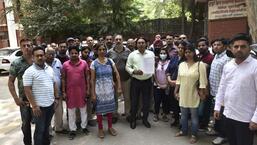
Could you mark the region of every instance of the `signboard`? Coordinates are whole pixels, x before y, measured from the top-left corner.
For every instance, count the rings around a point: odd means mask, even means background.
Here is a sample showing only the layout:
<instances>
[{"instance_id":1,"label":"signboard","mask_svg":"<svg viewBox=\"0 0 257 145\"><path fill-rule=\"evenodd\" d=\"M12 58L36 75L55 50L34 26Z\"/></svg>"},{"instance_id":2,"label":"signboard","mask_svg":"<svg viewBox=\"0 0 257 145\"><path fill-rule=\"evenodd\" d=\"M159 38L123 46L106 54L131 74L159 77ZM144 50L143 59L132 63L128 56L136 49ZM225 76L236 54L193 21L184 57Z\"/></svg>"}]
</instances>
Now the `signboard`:
<instances>
[{"instance_id":1,"label":"signboard","mask_svg":"<svg viewBox=\"0 0 257 145\"><path fill-rule=\"evenodd\" d=\"M213 0L208 2L208 19L211 20L221 19L232 18L243 17L247 17L246 3L245 0Z\"/></svg>"}]
</instances>

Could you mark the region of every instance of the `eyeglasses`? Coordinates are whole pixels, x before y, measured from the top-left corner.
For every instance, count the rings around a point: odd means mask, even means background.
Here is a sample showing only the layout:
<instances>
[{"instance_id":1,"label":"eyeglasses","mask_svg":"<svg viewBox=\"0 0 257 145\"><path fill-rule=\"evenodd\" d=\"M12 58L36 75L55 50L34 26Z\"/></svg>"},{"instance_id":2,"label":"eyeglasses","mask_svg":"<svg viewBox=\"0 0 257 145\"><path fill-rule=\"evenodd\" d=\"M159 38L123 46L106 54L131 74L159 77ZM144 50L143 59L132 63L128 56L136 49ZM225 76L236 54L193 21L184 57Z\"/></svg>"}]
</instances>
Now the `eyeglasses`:
<instances>
[{"instance_id":1,"label":"eyeglasses","mask_svg":"<svg viewBox=\"0 0 257 145\"><path fill-rule=\"evenodd\" d=\"M186 37L181 37L178 39L186 39Z\"/></svg>"}]
</instances>

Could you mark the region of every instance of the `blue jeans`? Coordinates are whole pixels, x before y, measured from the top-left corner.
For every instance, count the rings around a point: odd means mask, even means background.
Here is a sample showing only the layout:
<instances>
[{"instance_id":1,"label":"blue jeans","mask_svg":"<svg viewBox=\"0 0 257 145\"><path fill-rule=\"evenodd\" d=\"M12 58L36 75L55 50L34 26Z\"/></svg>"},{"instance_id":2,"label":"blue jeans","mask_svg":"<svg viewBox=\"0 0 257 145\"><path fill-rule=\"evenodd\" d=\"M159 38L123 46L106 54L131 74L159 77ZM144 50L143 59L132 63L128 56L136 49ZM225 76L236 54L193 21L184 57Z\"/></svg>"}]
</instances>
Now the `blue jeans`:
<instances>
[{"instance_id":1,"label":"blue jeans","mask_svg":"<svg viewBox=\"0 0 257 145\"><path fill-rule=\"evenodd\" d=\"M40 107L41 113L42 114L38 117L34 117L35 121L35 125L34 140L34 144L37 145L50 145L49 127L51 122L52 117L54 113L54 105L52 104L51 106L47 107Z\"/></svg>"},{"instance_id":2,"label":"blue jeans","mask_svg":"<svg viewBox=\"0 0 257 145\"><path fill-rule=\"evenodd\" d=\"M198 129L198 108L187 108L181 107L181 123L182 127L181 129L183 133L183 134L187 134L188 132L188 120L189 110L191 114L191 122L192 130L191 128L192 135L198 136L197 135Z\"/></svg>"},{"instance_id":3,"label":"blue jeans","mask_svg":"<svg viewBox=\"0 0 257 145\"><path fill-rule=\"evenodd\" d=\"M31 129L32 112L32 109L28 106L22 106L21 108L20 106L20 111L22 123L22 125L21 129L23 133L24 137L23 136L23 141L25 145L32 145Z\"/></svg>"}]
</instances>

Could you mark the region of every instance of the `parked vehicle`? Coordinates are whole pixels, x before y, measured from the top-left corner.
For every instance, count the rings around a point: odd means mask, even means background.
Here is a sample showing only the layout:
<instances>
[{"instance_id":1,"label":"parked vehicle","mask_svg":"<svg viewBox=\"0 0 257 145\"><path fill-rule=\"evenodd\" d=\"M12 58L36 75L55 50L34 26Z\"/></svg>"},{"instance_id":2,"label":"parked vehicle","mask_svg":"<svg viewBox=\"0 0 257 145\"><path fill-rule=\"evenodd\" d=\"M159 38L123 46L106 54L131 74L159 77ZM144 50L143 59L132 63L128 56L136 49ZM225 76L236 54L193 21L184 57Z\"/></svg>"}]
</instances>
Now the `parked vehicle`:
<instances>
[{"instance_id":1,"label":"parked vehicle","mask_svg":"<svg viewBox=\"0 0 257 145\"><path fill-rule=\"evenodd\" d=\"M253 57L257 59L257 44L252 44L251 46L250 44L251 52L250 53L252 56Z\"/></svg>"},{"instance_id":2,"label":"parked vehicle","mask_svg":"<svg viewBox=\"0 0 257 145\"><path fill-rule=\"evenodd\" d=\"M10 65L15 59L19 58L22 54L21 50L18 48L12 48L9 47L5 48L1 48L0 51L0 73L4 71L9 71L10 67Z\"/></svg>"}]
</instances>

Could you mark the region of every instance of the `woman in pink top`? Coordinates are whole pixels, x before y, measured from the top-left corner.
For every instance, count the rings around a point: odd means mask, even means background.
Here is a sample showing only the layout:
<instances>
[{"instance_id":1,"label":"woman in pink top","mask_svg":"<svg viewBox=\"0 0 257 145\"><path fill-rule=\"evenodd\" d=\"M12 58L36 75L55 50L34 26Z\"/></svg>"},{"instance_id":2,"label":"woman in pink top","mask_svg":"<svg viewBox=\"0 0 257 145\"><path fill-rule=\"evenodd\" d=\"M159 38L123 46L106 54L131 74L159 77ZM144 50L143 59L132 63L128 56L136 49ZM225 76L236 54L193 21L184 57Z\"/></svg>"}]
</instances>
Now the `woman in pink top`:
<instances>
[{"instance_id":1,"label":"woman in pink top","mask_svg":"<svg viewBox=\"0 0 257 145\"><path fill-rule=\"evenodd\" d=\"M158 121L159 119L159 114L160 106L162 103L162 108L164 115L162 116L162 120L166 122L168 121L168 119L167 114L169 113L168 94L168 83L166 73L165 73L168 66L169 65L168 52L165 48L161 48L159 56L160 60L157 63L157 64L154 77L155 78L154 91L154 97L155 105L154 103L155 110L154 121Z\"/></svg>"},{"instance_id":2,"label":"woman in pink top","mask_svg":"<svg viewBox=\"0 0 257 145\"><path fill-rule=\"evenodd\" d=\"M76 114L75 112L76 108L79 108L81 117L81 127L84 133L88 134L87 125L87 117L86 96L89 95L89 68L86 62L86 61L80 59L79 56L79 51L78 47L74 46L70 46L69 49L70 60L66 61L63 65L62 76L62 88L63 96L66 100L68 111L69 125L70 131L69 138L72 139L76 136L75 132L77 128L76 123Z\"/></svg>"}]
</instances>

